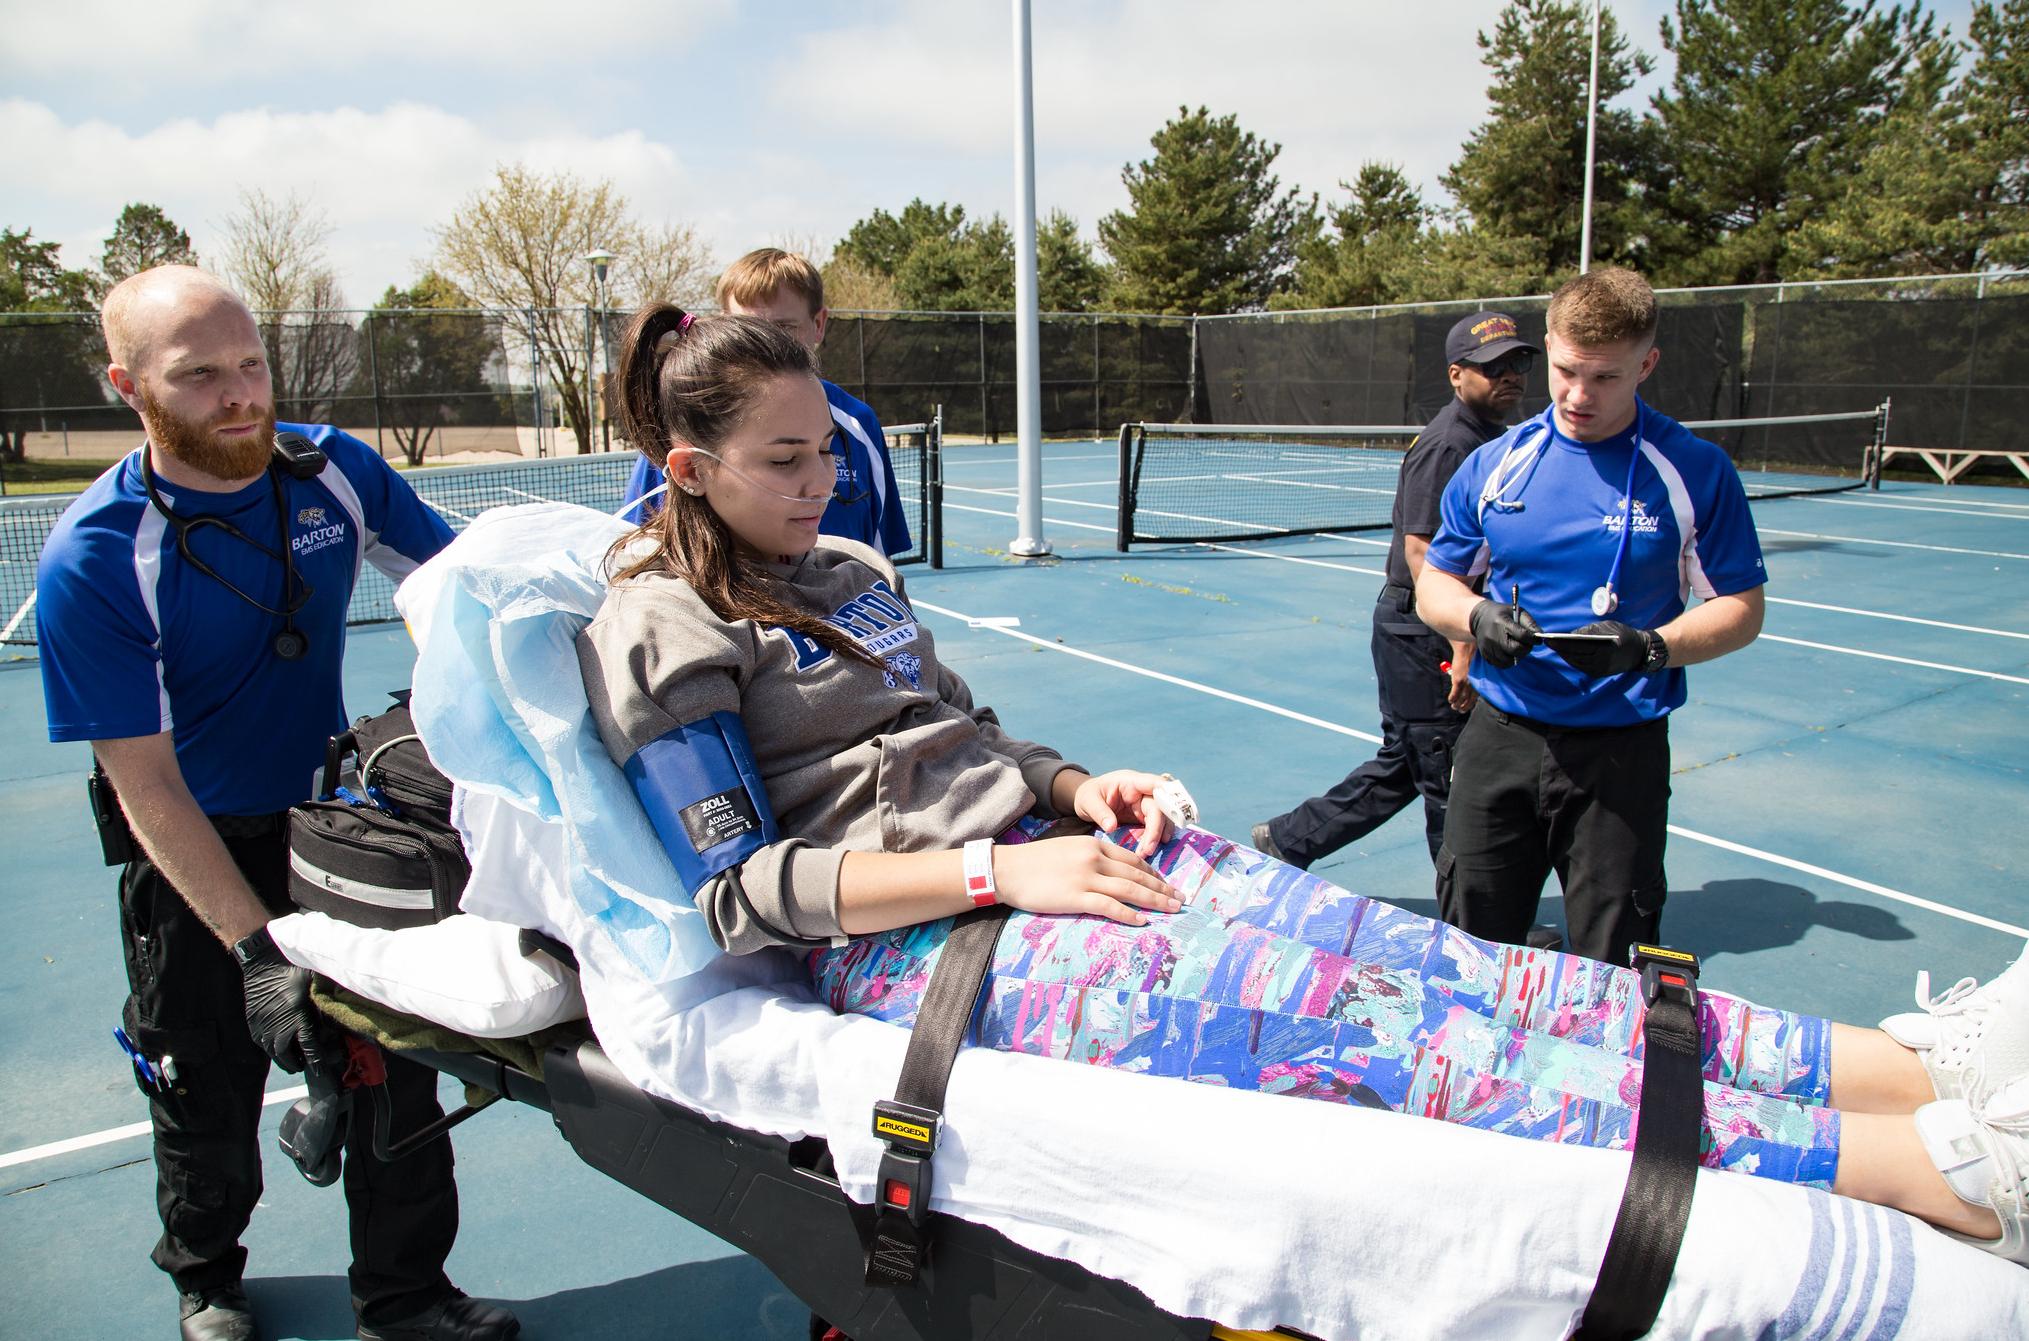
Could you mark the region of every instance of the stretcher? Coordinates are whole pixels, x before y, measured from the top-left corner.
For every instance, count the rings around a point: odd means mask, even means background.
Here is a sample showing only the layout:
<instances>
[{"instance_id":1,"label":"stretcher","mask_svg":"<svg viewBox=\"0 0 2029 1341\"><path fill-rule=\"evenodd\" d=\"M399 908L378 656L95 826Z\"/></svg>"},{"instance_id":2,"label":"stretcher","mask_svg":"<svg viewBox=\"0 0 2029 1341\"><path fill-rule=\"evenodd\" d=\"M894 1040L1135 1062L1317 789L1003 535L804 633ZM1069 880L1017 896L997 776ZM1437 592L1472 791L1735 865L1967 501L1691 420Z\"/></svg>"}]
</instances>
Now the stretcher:
<instances>
[{"instance_id":1,"label":"stretcher","mask_svg":"<svg viewBox=\"0 0 2029 1341\"><path fill-rule=\"evenodd\" d=\"M933 1176L922 1185L934 1243L917 1284L870 1290L858 1224L875 1198L885 1148L871 1130L875 1105L893 1095L910 1034L879 1019L834 1013L815 998L801 960L780 950L736 959L715 952L692 909L662 892L679 886L644 815L589 725L572 639L600 601L611 523L580 509L496 508L407 581L398 599L418 639L416 726L434 761L460 785L452 815L473 862L462 909L564 941L582 963L583 1001L599 1041L552 1046L518 1075L484 1063L493 1090L546 1107L585 1162L755 1255L816 1312L854 1337L1212 1337L1215 1326L1324 1338L1568 1336L1586 1307L1630 1174L1627 1154L1514 1137L1388 1112L979 1049L964 1049L952 1071ZM1655 1336L1891 1337L2029 1335L2029 1274L1885 1208L1741 1174L1703 1171Z\"/></svg>"},{"instance_id":2,"label":"stretcher","mask_svg":"<svg viewBox=\"0 0 2029 1341\"><path fill-rule=\"evenodd\" d=\"M960 1055L932 1202L932 1248L920 1283L889 1291L865 1286L861 1238L877 1155L866 1125L873 1098L891 1091L907 1033L877 1020L835 1016L789 984L740 986L684 1012L687 1036L720 1039L718 1059L667 1079L687 1102L637 1086L586 1030L515 1064L441 1046L415 1056L445 1073L549 1112L569 1147L589 1165L756 1257L816 1314L856 1338L1071 1337L1198 1338L1259 1332L1325 1338L1567 1336L1587 1298L1628 1167L1625 1154L1548 1145L1396 1115L975 1050ZM1654 1335L1907 1337L2029 1334L2029 1283L2021 1269L1959 1244L1896 1212L1740 1174L1701 1172L1685 1248ZM755 1078L798 1071L798 1056L816 1063L771 1092ZM1066 1117L1067 1104L1104 1117L1098 1124Z\"/></svg>"},{"instance_id":3,"label":"stretcher","mask_svg":"<svg viewBox=\"0 0 2029 1341\"><path fill-rule=\"evenodd\" d=\"M539 1076L484 1053L420 1049L402 1054L466 1083L549 1112L563 1138L586 1164L756 1258L813 1312L857 1341L930 1341L934 1338L1048 1338L1066 1341L1192 1341L1250 1335L1166 1313L1132 1287L1028 1249L989 1228L937 1214L932 1229L936 1248L918 1285L894 1291L865 1285L858 1221L866 1211L842 1191L823 1140L778 1138L710 1119L634 1087L613 1065L593 1038L573 1044L555 1043L542 1056Z\"/></svg>"}]
</instances>

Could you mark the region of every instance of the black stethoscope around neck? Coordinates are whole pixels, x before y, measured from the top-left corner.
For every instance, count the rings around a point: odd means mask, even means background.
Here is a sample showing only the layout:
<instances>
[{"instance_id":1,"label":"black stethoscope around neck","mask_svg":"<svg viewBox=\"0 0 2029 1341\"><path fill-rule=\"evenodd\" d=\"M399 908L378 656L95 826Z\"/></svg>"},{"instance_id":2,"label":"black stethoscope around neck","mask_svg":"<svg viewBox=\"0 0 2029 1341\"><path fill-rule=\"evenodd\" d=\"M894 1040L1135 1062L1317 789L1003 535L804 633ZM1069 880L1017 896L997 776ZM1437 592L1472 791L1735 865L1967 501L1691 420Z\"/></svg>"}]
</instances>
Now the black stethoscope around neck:
<instances>
[{"instance_id":1,"label":"black stethoscope around neck","mask_svg":"<svg viewBox=\"0 0 2029 1341\"><path fill-rule=\"evenodd\" d=\"M175 532L178 551L185 562L254 608L282 620L283 626L273 639L273 652L284 661L301 659L308 650L308 636L294 625L294 618L314 596L314 588L295 571L279 463L271 463L265 472L272 490L277 517L279 551L268 547L222 518L210 516L186 518L173 511L157 489L150 463L152 443L143 446L140 463L141 478L148 501L161 513ZM197 556L190 543L190 532L212 527L283 564L284 584L281 608L272 607L250 595Z\"/></svg>"}]
</instances>

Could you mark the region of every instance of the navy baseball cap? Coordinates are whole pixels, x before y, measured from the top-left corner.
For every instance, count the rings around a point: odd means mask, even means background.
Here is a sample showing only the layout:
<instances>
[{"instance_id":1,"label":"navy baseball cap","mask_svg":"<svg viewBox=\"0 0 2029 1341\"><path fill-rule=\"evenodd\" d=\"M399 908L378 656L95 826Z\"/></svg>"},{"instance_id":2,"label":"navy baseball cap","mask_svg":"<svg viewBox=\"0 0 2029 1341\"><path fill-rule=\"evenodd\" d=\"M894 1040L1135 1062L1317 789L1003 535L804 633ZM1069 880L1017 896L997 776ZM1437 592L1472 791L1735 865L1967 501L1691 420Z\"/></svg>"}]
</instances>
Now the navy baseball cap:
<instances>
[{"instance_id":1,"label":"navy baseball cap","mask_svg":"<svg viewBox=\"0 0 2029 1341\"><path fill-rule=\"evenodd\" d=\"M1494 360L1511 351L1521 350L1540 355L1541 350L1521 339L1514 319L1502 312L1482 311L1462 319L1452 327L1447 337L1445 351L1448 364L1480 364Z\"/></svg>"}]
</instances>

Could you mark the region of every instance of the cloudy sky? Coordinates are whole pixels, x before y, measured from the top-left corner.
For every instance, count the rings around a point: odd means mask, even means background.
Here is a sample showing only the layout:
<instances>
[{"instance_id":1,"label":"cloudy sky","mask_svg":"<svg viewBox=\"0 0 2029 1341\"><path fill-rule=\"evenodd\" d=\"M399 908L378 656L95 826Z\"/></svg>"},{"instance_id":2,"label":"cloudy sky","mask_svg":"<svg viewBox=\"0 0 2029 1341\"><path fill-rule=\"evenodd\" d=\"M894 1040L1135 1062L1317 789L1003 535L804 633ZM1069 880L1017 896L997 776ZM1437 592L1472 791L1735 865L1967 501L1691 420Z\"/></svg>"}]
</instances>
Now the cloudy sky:
<instances>
[{"instance_id":1,"label":"cloudy sky","mask_svg":"<svg viewBox=\"0 0 2029 1341\"><path fill-rule=\"evenodd\" d=\"M351 0L344 6L264 0L183 0L174 6L79 0L0 0L0 224L62 242L67 265L88 266L126 201L155 201L191 233L201 256L211 251L243 187L303 195L332 222L330 255L349 300L362 306L418 273L432 250L431 233L506 160L614 180L646 221L690 223L722 261L769 240L833 240L875 207L897 210L912 197L959 202L978 215L1012 211L1012 25L1007 0L888 0L795 4L782 0L610 0L586 5L467 0ZM1430 190L1486 108L1475 34L1499 13L1495 0L1337 0L1033 0L1039 207L1068 209L1091 238L1097 217L1126 203L1120 168L1148 153L1148 137L1182 103L1237 114L1243 127L1280 144L1283 181L1332 196L1364 159L1395 160ZM1644 49L1661 56L1656 26L1667 0L1624 0L1613 7ZM1943 0L1939 17L1962 34L1971 0Z\"/></svg>"}]
</instances>

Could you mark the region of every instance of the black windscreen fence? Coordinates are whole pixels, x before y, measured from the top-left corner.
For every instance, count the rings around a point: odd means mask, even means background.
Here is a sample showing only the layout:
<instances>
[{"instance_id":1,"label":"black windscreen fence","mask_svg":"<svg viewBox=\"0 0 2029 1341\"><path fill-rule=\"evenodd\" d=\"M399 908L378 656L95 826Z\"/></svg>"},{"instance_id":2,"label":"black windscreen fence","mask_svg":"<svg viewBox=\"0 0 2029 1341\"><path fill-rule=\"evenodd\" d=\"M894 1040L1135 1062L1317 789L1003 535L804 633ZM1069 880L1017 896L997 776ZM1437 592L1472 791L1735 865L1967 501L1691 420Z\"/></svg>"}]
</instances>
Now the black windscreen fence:
<instances>
[{"instance_id":1,"label":"black windscreen fence","mask_svg":"<svg viewBox=\"0 0 2029 1341\"><path fill-rule=\"evenodd\" d=\"M1658 339L1663 358L1643 393L1659 410L1686 421L1860 413L1892 397L1889 444L1938 451L2010 450L2029 403L2029 289L2020 275L1663 292ZM1483 304L1450 303L1312 313L1266 313L1200 319L1104 314L1047 315L1040 320L1041 430L1049 436L1113 435L1122 423L1420 426L1449 398L1443 347L1451 325ZM615 360L630 313L552 312L426 310L263 314L282 418L336 424L410 464L503 453L527 458L578 451L565 408ZM1017 420L1015 318L1007 313L834 313L820 356L824 372L894 423L927 421L940 405L950 434L995 439L1013 435ZM104 347L94 315L0 313L0 463L25 456L109 456L130 446L138 424L104 382ZM1731 432L1723 441L1738 459L1826 472L1858 471L1856 433L1837 420L1818 428ZM1485 303L1515 316L1528 340L1541 344L1546 298ZM1532 413L1548 402L1542 363L1528 379L1523 407ZM598 419L586 435L591 449L614 445L610 424Z\"/></svg>"},{"instance_id":2,"label":"black windscreen fence","mask_svg":"<svg viewBox=\"0 0 2029 1341\"><path fill-rule=\"evenodd\" d=\"M1892 399L1888 445L1948 450L2022 450L2020 427L2029 409L2029 294L1974 296L1899 301L1888 295L1849 299L1815 298L1760 304L1755 311L1752 374L1746 414L1799 415L1850 409L1857 400ZM1844 464L1843 442L1813 444L1822 464Z\"/></svg>"},{"instance_id":3,"label":"black windscreen fence","mask_svg":"<svg viewBox=\"0 0 2029 1341\"><path fill-rule=\"evenodd\" d=\"M825 376L872 405L884 419L917 419L942 404L946 432L992 438L1013 435L1017 420L1015 319L1004 314L843 314L832 317L820 358ZM1042 317L1038 327L1042 433L1052 436L1110 432L1126 420L1184 418L1191 410L1191 323L1189 319L1067 315Z\"/></svg>"},{"instance_id":4,"label":"black windscreen fence","mask_svg":"<svg viewBox=\"0 0 2029 1341\"><path fill-rule=\"evenodd\" d=\"M1472 309L1450 305L1426 310L1378 309L1214 319L1199 322L1198 343L1205 388L1200 407L1212 423L1315 425L1391 425L1426 423L1453 395L1446 377L1445 341L1452 326ZM1741 301L1665 301L1659 320L1658 343L1666 352L1645 391L1652 404L1682 420L1739 416L1745 313ZM1496 309L1515 317L1523 339L1541 348L1547 301L1537 298L1501 302ZM1525 382L1524 412L1535 413L1549 403L1545 368L1540 360Z\"/></svg>"},{"instance_id":5,"label":"black windscreen fence","mask_svg":"<svg viewBox=\"0 0 2029 1341\"><path fill-rule=\"evenodd\" d=\"M1663 356L1642 393L1651 405L1683 421L1858 414L1892 402L1886 443L1942 451L2019 450L2018 425L2029 411L2029 301L2019 275L1981 279L1905 280L1853 285L1794 285L1662 293L1657 342ZM1449 397L1443 348L1447 330L1479 304L1210 318L1198 322L1198 421L1229 424L1376 425L1425 422ZM1873 432L1858 419L1713 430L1712 435L1747 469L1859 474ZM1528 298L1486 304L1515 316L1525 338L1540 346L1547 300ZM1540 362L1527 381L1523 409L1532 414L1547 405L1546 371Z\"/></svg>"}]
</instances>

